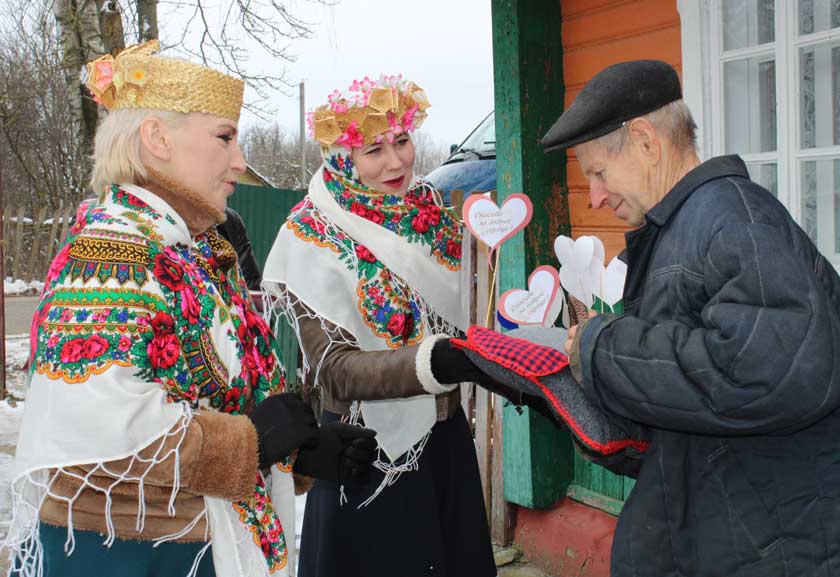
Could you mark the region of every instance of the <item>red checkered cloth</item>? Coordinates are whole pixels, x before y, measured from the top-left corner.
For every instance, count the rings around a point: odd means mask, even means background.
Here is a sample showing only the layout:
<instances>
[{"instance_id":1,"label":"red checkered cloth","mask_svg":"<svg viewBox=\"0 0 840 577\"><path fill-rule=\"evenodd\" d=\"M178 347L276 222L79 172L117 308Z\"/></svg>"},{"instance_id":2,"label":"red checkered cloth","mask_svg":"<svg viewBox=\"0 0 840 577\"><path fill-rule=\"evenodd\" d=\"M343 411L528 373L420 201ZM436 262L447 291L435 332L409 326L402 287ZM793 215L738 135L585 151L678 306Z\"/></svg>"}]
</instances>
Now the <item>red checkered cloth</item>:
<instances>
[{"instance_id":1,"label":"red checkered cloth","mask_svg":"<svg viewBox=\"0 0 840 577\"><path fill-rule=\"evenodd\" d=\"M450 343L458 348L472 350L484 357L530 380L556 373L569 365L568 359L565 355L550 347L539 345L523 339L509 337L493 330L474 325L468 329L466 340L458 339L452 339Z\"/></svg>"},{"instance_id":2,"label":"red checkered cloth","mask_svg":"<svg viewBox=\"0 0 840 577\"><path fill-rule=\"evenodd\" d=\"M557 421L566 425L587 449L603 455L610 455L631 447L638 452L645 452L650 444L641 437L640 426L616 417L607 417L587 400L581 388L569 373L561 373L569 364L566 355L553 348L536 344L528 340L512 337L478 326L468 328L466 340L452 338L452 345L465 350L468 357L490 376L521 392L536 394L526 390L493 371L488 372L482 365L482 361L487 361L533 383L554 412Z\"/></svg>"}]
</instances>

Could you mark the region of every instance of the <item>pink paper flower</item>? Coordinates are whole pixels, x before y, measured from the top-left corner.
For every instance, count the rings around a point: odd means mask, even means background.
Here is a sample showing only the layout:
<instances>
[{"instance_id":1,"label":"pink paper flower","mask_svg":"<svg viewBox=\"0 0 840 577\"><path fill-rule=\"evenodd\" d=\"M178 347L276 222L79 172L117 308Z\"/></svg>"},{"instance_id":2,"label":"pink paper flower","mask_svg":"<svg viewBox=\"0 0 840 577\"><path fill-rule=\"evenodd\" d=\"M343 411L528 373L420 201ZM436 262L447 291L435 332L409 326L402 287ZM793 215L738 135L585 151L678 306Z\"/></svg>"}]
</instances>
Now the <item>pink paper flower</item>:
<instances>
[{"instance_id":1,"label":"pink paper flower","mask_svg":"<svg viewBox=\"0 0 840 577\"><path fill-rule=\"evenodd\" d=\"M335 144L346 148L347 149L352 151L353 148L361 148L364 144L364 138L362 134L359 130L359 126L357 121L353 121L344 132L336 139Z\"/></svg>"},{"instance_id":2,"label":"pink paper flower","mask_svg":"<svg viewBox=\"0 0 840 577\"><path fill-rule=\"evenodd\" d=\"M308 112L305 116L309 135L312 137L314 136L314 112Z\"/></svg>"},{"instance_id":3,"label":"pink paper flower","mask_svg":"<svg viewBox=\"0 0 840 577\"><path fill-rule=\"evenodd\" d=\"M328 96L329 105L332 110L340 114L346 112L348 108L344 100L341 92L336 89Z\"/></svg>"},{"instance_id":4,"label":"pink paper flower","mask_svg":"<svg viewBox=\"0 0 840 577\"><path fill-rule=\"evenodd\" d=\"M96 77L93 83L96 88L101 91L105 90L113 81L113 61L98 61L94 62L94 65L96 73Z\"/></svg>"},{"instance_id":5,"label":"pink paper flower","mask_svg":"<svg viewBox=\"0 0 840 577\"><path fill-rule=\"evenodd\" d=\"M402 118L402 125L405 130L409 132L413 131L415 129L414 122L414 118L416 114L420 107L416 104L406 111Z\"/></svg>"}]
</instances>

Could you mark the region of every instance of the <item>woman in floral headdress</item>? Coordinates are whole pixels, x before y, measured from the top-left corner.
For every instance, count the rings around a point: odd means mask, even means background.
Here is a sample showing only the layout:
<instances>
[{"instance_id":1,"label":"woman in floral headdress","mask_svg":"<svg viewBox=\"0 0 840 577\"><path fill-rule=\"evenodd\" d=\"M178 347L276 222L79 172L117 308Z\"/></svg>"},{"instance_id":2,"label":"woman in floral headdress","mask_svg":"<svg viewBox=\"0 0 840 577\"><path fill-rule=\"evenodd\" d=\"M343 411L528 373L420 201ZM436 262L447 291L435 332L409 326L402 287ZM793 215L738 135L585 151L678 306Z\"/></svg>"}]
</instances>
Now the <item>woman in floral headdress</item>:
<instances>
[{"instance_id":1,"label":"woman in floral headdress","mask_svg":"<svg viewBox=\"0 0 840 577\"><path fill-rule=\"evenodd\" d=\"M32 367L12 486L14 517L6 543L15 575L34 576L206 577L290 575L294 550L293 472L338 481L363 478L373 457L373 432L351 426L318 428L310 409L295 395L283 393L285 382L272 335L253 307L230 246L213 227L224 220L224 206L246 164L236 139L243 89L242 81L191 63L157 56L157 41L88 64L88 88L110 111L97 132L92 185L101 197L81 207L68 240L51 265L31 333Z\"/></svg>"},{"instance_id":2,"label":"woman in floral headdress","mask_svg":"<svg viewBox=\"0 0 840 577\"><path fill-rule=\"evenodd\" d=\"M370 482L360 487L318 481L307 498L299 566L300 577L427 575L482 577L496 575L472 435L460 405L458 383L484 376L450 345L448 336L466 328L470 280L461 266L462 227L454 211L443 206L438 192L413 174L414 150L410 133L424 121L429 103L422 89L399 76L354 82L346 92L335 91L309 118L310 129L321 146L324 162L311 181L306 199L294 209L280 231L263 273L267 304L281 311L297 330L310 383L321 387L324 424L344 419L377 430L378 460Z\"/></svg>"}]
</instances>

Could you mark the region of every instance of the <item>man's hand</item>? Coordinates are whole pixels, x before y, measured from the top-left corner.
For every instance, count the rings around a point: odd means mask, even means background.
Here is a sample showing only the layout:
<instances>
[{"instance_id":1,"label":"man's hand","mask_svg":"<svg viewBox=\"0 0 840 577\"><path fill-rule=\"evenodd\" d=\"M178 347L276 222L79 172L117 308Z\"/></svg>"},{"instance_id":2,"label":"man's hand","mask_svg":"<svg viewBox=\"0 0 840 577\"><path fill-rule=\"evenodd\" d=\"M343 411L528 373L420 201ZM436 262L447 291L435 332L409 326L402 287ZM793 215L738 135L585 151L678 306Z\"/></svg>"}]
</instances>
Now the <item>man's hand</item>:
<instances>
[{"instance_id":1,"label":"man's hand","mask_svg":"<svg viewBox=\"0 0 840 577\"><path fill-rule=\"evenodd\" d=\"M568 330L566 343L564 345L564 350L568 357L571 353L572 345L579 325L574 325ZM588 310L588 318L592 318L598 315L599 313L593 310Z\"/></svg>"}]
</instances>

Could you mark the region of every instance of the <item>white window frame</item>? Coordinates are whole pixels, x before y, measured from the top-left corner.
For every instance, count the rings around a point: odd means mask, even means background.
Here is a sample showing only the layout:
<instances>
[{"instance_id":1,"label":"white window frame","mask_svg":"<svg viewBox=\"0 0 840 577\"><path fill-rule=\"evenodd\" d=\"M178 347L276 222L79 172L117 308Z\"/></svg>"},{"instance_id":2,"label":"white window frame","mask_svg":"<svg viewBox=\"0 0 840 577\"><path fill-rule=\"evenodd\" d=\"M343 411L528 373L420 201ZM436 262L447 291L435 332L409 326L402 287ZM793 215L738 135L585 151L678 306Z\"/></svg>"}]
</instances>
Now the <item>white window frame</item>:
<instances>
[{"instance_id":1,"label":"white window frame","mask_svg":"<svg viewBox=\"0 0 840 577\"><path fill-rule=\"evenodd\" d=\"M800 90L799 52L801 48L827 41L840 41L840 29L831 29L799 37L798 0L776 0L775 21L775 42L722 52L721 10L722 0L676 0L681 19L683 91L685 100L692 111L698 126L698 142L701 157L705 159L724 154L723 64L728 61L765 54L773 54L776 63L777 150L773 152L740 154L746 163L775 162L777 167L778 196L797 222L802 222L801 161L832 159L840 156L840 146L834 146L800 149L801 136L799 128ZM818 230L829 238L834 238L834 220L832 211L818 211ZM823 251L840 268L840 252Z\"/></svg>"}]
</instances>

